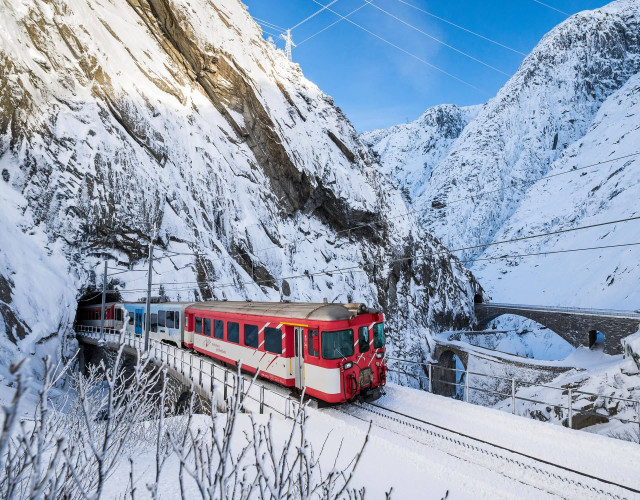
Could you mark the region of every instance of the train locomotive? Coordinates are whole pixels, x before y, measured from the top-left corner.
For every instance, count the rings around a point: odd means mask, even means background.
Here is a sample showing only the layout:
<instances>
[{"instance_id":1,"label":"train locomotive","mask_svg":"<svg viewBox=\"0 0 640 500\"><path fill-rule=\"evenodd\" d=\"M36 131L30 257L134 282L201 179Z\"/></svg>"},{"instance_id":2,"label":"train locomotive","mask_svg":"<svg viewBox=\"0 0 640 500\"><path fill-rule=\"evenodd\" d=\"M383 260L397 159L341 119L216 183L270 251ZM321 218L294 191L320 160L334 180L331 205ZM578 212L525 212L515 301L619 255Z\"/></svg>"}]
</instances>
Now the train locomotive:
<instances>
[{"instance_id":1,"label":"train locomotive","mask_svg":"<svg viewBox=\"0 0 640 500\"><path fill-rule=\"evenodd\" d=\"M179 347L192 350L231 365L241 364L242 368L251 373L259 372L259 376L280 385L300 391L304 390L307 395L329 403L347 402L356 398L375 399L386 382L385 341L383 314L362 304L212 301L192 303L151 303L150 338L171 343ZM143 335L146 317L145 303L109 303L109 327L118 330L125 328L130 334ZM99 326L100 306L84 306L79 309L78 324Z\"/></svg>"}]
</instances>

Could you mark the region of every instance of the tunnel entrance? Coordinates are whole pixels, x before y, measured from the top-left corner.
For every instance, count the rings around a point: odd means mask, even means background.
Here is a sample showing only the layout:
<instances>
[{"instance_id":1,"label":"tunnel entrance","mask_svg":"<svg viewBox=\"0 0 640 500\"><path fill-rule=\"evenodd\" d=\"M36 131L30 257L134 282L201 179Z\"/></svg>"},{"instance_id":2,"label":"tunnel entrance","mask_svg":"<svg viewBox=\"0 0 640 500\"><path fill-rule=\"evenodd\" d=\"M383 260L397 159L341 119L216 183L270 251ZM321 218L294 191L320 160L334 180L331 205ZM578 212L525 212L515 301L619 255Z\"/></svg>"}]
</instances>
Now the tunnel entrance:
<instances>
[{"instance_id":1,"label":"tunnel entrance","mask_svg":"<svg viewBox=\"0 0 640 500\"><path fill-rule=\"evenodd\" d=\"M483 298L481 294L475 294L474 299L474 304L482 304L483 302Z\"/></svg>"},{"instance_id":2,"label":"tunnel entrance","mask_svg":"<svg viewBox=\"0 0 640 500\"><path fill-rule=\"evenodd\" d=\"M606 337L604 333L594 329L589 331L589 349L594 350L604 350L605 340Z\"/></svg>"},{"instance_id":3,"label":"tunnel entrance","mask_svg":"<svg viewBox=\"0 0 640 500\"><path fill-rule=\"evenodd\" d=\"M447 350L442 353L436 365L433 365L432 372L432 389L435 394L451 397L458 399L463 399L464 395L465 371L465 367L460 358L452 350Z\"/></svg>"}]
</instances>

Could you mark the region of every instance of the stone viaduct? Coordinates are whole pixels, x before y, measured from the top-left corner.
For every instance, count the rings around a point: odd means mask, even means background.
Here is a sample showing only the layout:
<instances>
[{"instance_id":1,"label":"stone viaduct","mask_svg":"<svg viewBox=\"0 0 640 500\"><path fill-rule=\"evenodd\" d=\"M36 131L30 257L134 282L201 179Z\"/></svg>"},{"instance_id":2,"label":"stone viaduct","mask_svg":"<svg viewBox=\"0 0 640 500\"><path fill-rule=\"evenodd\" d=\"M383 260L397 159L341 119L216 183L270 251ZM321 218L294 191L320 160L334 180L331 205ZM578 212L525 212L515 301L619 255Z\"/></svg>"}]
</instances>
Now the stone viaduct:
<instances>
[{"instance_id":1,"label":"stone viaduct","mask_svg":"<svg viewBox=\"0 0 640 500\"><path fill-rule=\"evenodd\" d=\"M576 347L583 345L590 347L596 342L597 330L605 335L604 351L613 354L622 352L621 339L637 332L640 328L640 313L623 311L537 306L512 304L482 303L477 301L475 305L475 311L477 322L475 327L479 330L484 330L493 319L506 314L522 316L535 321L547 327Z\"/></svg>"}]
</instances>

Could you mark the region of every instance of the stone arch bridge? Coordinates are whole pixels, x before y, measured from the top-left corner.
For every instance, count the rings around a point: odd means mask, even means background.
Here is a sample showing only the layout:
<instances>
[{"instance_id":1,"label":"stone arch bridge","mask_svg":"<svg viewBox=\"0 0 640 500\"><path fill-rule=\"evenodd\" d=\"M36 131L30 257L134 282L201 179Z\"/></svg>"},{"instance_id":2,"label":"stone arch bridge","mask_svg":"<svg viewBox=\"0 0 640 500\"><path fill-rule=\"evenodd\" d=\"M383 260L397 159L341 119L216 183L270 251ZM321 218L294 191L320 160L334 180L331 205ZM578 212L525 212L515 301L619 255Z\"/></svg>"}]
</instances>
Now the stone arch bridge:
<instances>
[{"instance_id":1,"label":"stone arch bridge","mask_svg":"<svg viewBox=\"0 0 640 500\"><path fill-rule=\"evenodd\" d=\"M475 327L479 330L484 330L492 320L506 314L516 315L528 318L545 326L559 335L575 347L582 345L591 346L596 342L596 332L600 330L605 336L604 352L613 354L622 352L621 339L637 332L640 328L640 313L628 311L555 307L512 304L490 303L475 303L475 313L477 321Z\"/></svg>"}]
</instances>

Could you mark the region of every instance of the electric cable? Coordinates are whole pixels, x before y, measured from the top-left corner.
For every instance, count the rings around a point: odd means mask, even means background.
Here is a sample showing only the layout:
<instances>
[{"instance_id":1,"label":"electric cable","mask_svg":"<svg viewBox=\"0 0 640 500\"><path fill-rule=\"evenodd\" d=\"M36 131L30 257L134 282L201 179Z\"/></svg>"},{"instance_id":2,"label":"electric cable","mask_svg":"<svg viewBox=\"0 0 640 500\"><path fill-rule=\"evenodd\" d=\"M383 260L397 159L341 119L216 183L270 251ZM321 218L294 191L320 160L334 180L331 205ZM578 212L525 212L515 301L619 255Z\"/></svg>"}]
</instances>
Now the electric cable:
<instances>
[{"instance_id":1,"label":"electric cable","mask_svg":"<svg viewBox=\"0 0 640 500\"><path fill-rule=\"evenodd\" d=\"M526 57L527 54L490 38L480 34L462 26L434 14L433 13L418 7L403 0L397 0L397 1L414 9L430 16L443 22L473 35L496 45L518 54Z\"/></svg>"},{"instance_id":2,"label":"electric cable","mask_svg":"<svg viewBox=\"0 0 640 500\"><path fill-rule=\"evenodd\" d=\"M366 0L368 4L385 14L427 37L444 46L474 61L507 77L513 76L501 70L449 44L411 24L398 17L390 12L385 10L373 3L373 0Z\"/></svg>"},{"instance_id":3,"label":"electric cable","mask_svg":"<svg viewBox=\"0 0 640 500\"><path fill-rule=\"evenodd\" d=\"M338 16L342 19L389 45L421 62L427 66L477 91L489 96L489 92L480 88L465 80L452 74L445 70L406 50L364 27L329 8L326 9L329 11ZM316 0L311 0L322 7L324 5Z\"/></svg>"}]
</instances>

